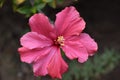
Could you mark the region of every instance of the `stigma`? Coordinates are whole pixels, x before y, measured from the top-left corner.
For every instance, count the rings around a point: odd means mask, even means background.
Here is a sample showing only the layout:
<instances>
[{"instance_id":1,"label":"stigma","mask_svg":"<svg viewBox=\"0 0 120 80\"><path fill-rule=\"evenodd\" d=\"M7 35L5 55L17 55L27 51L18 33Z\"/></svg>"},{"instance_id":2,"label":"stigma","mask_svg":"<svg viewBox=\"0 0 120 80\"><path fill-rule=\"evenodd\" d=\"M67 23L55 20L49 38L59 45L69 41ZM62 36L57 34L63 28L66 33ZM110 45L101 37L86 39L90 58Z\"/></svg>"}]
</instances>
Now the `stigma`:
<instances>
[{"instance_id":1,"label":"stigma","mask_svg":"<svg viewBox=\"0 0 120 80\"><path fill-rule=\"evenodd\" d=\"M56 40L55 39L55 44L62 46L64 46L64 40L65 40L63 36L58 36Z\"/></svg>"}]
</instances>

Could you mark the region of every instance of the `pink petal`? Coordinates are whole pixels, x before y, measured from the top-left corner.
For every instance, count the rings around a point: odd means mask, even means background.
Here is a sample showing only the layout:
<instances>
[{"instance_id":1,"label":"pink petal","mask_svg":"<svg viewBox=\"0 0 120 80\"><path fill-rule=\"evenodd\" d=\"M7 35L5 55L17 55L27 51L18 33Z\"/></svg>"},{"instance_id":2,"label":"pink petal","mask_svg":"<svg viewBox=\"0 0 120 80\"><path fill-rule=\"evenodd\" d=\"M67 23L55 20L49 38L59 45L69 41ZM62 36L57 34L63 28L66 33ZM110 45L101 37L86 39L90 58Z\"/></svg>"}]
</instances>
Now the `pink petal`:
<instances>
[{"instance_id":1,"label":"pink petal","mask_svg":"<svg viewBox=\"0 0 120 80\"><path fill-rule=\"evenodd\" d=\"M34 14L29 20L29 24L31 28L31 30L34 32L38 32L36 33L42 34L46 36L49 36L49 34L53 29L53 28L48 19L44 14L38 13L39 14Z\"/></svg>"},{"instance_id":2,"label":"pink petal","mask_svg":"<svg viewBox=\"0 0 120 80\"><path fill-rule=\"evenodd\" d=\"M52 77L53 78L61 78L59 79L63 78L60 76L67 70L68 66L64 61L61 56L60 51L60 49L57 49L50 62L48 66L48 72Z\"/></svg>"},{"instance_id":3,"label":"pink petal","mask_svg":"<svg viewBox=\"0 0 120 80\"><path fill-rule=\"evenodd\" d=\"M73 7L66 7L66 8L57 14L56 17L57 17L55 23L55 27L57 31L59 34L58 35L70 36L71 35L79 35L85 27L85 22L84 21L80 16L78 11Z\"/></svg>"},{"instance_id":4,"label":"pink petal","mask_svg":"<svg viewBox=\"0 0 120 80\"><path fill-rule=\"evenodd\" d=\"M96 52L98 48L97 44L88 34L84 33L83 33L81 34L80 35L80 41L84 46L84 48L85 46L87 50L90 55L91 55L95 52Z\"/></svg>"},{"instance_id":5,"label":"pink petal","mask_svg":"<svg viewBox=\"0 0 120 80\"><path fill-rule=\"evenodd\" d=\"M28 49L41 48L52 45L53 42L48 38L42 35L35 32L29 32L23 36L20 40L22 46L28 48Z\"/></svg>"},{"instance_id":6,"label":"pink petal","mask_svg":"<svg viewBox=\"0 0 120 80\"><path fill-rule=\"evenodd\" d=\"M44 56L39 58L40 59L36 61L33 65L34 72L36 76L39 76L48 74L54 78L54 77L57 78L61 78L61 74L62 74L66 71L68 67L66 63L62 60L62 58L60 54L60 50L56 47L51 47L53 48L49 48L48 51L49 53L48 54Z\"/></svg>"},{"instance_id":7,"label":"pink petal","mask_svg":"<svg viewBox=\"0 0 120 80\"><path fill-rule=\"evenodd\" d=\"M86 48L80 43L79 38L78 36L73 36L69 38L65 41L65 44L62 48L65 53L66 56L70 59L74 59L78 58L78 61L82 63L86 61L87 61L88 57L88 54Z\"/></svg>"},{"instance_id":8,"label":"pink petal","mask_svg":"<svg viewBox=\"0 0 120 80\"><path fill-rule=\"evenodd\" d=\"M50 61L50 60L54 54L55 51L53 47L47 47L40 49L32 49L32 50L22 47L17 50L21 53L20 54L21 61L28 63L32 63L33 65L33 69L34 73L36 76L39 75L44 75L48 74L48 72L47 68L48 64Z\"/></svg>"},{"instance_id":9,"label":"pink petal","mask_svg":"<svg viewBox=\"0 0 120 80\"><path fill-rule=\"evenodd\" d=\"M45 54L43 55L38 56L38 58L35 62L34 60L33 67L33 71L36 77L37 76L43 76L47 74L48 74L48 69L47 71L48 64L49 64L51 59L55 53L56 49L55 51L54 47L47 47L47 48L41 51L40 54L44 54L43 53Z\"/></svg>"},{"instance_id":10,"label":"pink petal","mask_svg":"<svg viewBox=\"0 0 120 80\"><path fill-rule=\"evenodd\" d=\"M19 48L18 50L20 54L20 58L22 62L31 63L38 57L36 56L42 55L38 52L42 51L40 49L38 50L35 49L31 50L24 47Z\"/></svg>"},{"instance_id":11,"label":"pink petal","mask_svg":"<svg viewBox=\"0 0 120 80\"><path fill-rule=\"evenodd\" d=\"M20 53L20 57L22 62L31 63L38 62L36 61L41 59L47 55L48 55L51 50L52 49L54 48L48 47L36 49L31 49L33 50L29 49L25 48L26 47L22 47L18 49L19 53ZM52 54L51 55L52 57ZM47 60L47 57L46 58Z\"/></svg>"}]
</instances>

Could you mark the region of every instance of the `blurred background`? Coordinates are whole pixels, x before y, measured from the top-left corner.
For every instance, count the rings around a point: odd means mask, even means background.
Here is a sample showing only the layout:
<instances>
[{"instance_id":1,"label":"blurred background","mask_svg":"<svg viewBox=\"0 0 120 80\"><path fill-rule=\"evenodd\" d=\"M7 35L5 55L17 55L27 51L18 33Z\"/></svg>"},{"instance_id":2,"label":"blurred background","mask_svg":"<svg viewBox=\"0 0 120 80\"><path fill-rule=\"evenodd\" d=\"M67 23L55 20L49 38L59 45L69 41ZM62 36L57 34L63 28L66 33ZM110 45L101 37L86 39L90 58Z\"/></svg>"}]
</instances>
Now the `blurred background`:
<instances>
[{"instance_id":1,"label":"blurred background","mask_svg":"<svg viewBox=\"0 0 120 80\"><path fill-rule=\"evenodd\" d=\"M67 6L75 6L78 11L79 11L81 16L83 17L87 24L85 29L84 32L89 33L95 40L98 44L99 48L98 52L92 57L90 57L88 61L82 64L78 63L76 60L70 61L68 61L69 65L69 71L63 74L63 80L120 80L120 75L119 77L120 69L120 0L0 0L0 80L52 80L49 76L43 77L34 77L31 66L27 64L20 61L19 53L17 51L18 47L20 47L20 45L19 40L22 35L31 30L29 30L28 20L31 15L38 12L41 12L47 15L51 21L52 22L54 22L55 18L55 14L62 10L63 9Z\"/></svg>"}]
</instances>

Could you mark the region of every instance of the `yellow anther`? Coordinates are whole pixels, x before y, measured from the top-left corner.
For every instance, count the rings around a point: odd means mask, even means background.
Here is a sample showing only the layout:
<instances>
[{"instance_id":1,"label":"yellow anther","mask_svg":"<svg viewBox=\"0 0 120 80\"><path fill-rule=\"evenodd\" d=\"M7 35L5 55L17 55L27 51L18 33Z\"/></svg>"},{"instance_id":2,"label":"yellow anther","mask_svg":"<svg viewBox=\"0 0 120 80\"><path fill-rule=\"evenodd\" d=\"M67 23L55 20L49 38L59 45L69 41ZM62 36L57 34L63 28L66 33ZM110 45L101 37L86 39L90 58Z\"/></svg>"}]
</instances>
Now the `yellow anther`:
<instances>
[{"instance_id":1,"label":"yellow anther","mask_svg":"<svg viewBox=\"0 0 120 80\"><path fill-rule=\"evenodd\" d=\"M57 39L58 42L60 42L64 41L64 37L63 36L59 36Z\"/></svg>"},{"instance_id":2,"label":"yellow anther","mask_svg":"<svg viewBox=\"0 0 120 80\"><path fill-rule=\"evenodd\" d=\"M65 40L63 36L59 36L56 41L56 43L60 45L60 46L64 46L64 40Z\"/></svg>"}]
</instances>

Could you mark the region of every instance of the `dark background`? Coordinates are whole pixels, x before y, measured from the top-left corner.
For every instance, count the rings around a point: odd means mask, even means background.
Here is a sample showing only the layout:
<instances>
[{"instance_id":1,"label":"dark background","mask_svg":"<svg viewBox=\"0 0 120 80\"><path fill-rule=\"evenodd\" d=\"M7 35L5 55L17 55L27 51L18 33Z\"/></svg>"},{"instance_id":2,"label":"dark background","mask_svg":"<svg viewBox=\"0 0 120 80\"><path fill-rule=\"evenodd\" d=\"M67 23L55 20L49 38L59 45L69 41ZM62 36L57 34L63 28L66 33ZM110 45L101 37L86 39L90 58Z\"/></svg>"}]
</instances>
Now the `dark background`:
<instances>
[{"instance_id":1,"label":"dark background","mask_svg":"<svg viewBox=\"0 0 120 80\"><path fill-rule=\"evenodd\" d=\"M0 10L0 80L33 80L35 79L32 74L31 76L32 71L30 71L31 69L30 70L26 64L24 64L20 65L19 55L17 51L17 48L20 47L19 39L26 30L27 29L29 29L28 24L28 18L25 18L25 16L15 12L13 12L12 5L10 1L8 0ZM98 51L101 52L107 47L108 48L113 48L119 50L120 50L120 0L80 0L80 1L72 3L65 4L65 6L68 5L72 5L76 7L76 8L80 13L80 14L85 20L87 24L86 25L86 29L83 31L90 34L95 40L98 43L99 49ZM120 80L120 75L119 77L120 69L120 65L118 65L113 71L103 76L103 80ZM46 9L45 10L46 15L52 19L53 20L55 20L55 14L59 11L63 9L63 6L59 6L57 9L53 9L49 7ZM24 75L25 78L21 77Z\"/></svg>"}]
</instances>

